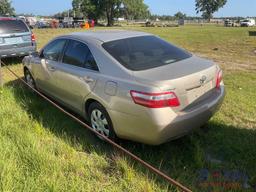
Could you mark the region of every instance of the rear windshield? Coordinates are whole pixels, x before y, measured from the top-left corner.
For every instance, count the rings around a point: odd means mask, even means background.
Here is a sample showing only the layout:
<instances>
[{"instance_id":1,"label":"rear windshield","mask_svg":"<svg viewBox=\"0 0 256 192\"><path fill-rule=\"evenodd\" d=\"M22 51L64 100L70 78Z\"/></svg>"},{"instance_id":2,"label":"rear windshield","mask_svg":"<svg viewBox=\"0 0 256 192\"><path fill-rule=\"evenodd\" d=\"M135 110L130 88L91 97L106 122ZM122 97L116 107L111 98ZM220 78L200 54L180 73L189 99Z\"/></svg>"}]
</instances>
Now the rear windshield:
<instances>
[{"instance_id":1,"label":"rear windshield","mask_svg":"<svg viewBox=\"0 0 256 192\"><path fill-rule=\"evenodd\" d=\"M29 29L28 28L23 21L19 20L0 20L0 34L5 34L16 33L29 32Z\"/></svg>"},{"instance_id":2,"label":"rear windshield","mask_svg":"<svg viewBox=\"0 0 256 192\"><path fill-rule=\"evenodd\" d=\"M136 37L118 40L113 41L105 43L101 46L121 64L127 68L134 71L138 71L150 69L170 64L191 57L191 54L175 46L170 44L163 40L157 37L153 36L143 36L139 37Z\"/></svg>"}]
</instances>

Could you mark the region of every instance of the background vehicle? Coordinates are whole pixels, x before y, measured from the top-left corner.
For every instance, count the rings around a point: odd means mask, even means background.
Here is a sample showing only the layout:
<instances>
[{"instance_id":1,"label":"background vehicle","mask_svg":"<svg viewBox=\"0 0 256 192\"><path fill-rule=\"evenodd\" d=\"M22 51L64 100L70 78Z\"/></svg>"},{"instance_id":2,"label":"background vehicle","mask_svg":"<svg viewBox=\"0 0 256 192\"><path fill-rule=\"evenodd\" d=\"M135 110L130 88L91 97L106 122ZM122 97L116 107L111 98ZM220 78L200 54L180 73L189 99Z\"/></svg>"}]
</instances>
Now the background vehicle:
<instances>
[{"instance_id":1,"label":"background vehicle","mask_svg":"<svg viewBox=\"0 0 256 192\"><path fill-rule=\"evenodd\" d=\"M242 21L241 22L241 26L244 27L250 27L255 26L255 20L253 19L246 19Z\"/></svg>"},{"instance_id":2,"label":"background vehicle","mask_svg":"<svg viewBox=\"0 0 256 192\"><path fill-rule=\"evenodd\" d=\"M23 21L15 18L11 18L3 17L1 18L0 19L0 56L3 57L10 57L23 56L28 55L36 51L36 44L35 37L31 30L29 28Z\"/></svg>"},{"instance_id":3,"label":"background vehicle","mask_svg":"<svg viewBox=\"0 0 256 192\"><path fill-rule=\"evenodd\" d=\"M227 27L239 27L240 26L240 22L238 21L233 21L228 19L224 21L224 26Z\"/></svg>"},{"instance_id":4,"label":"background vehicle","mask_svg":"<svg viewBox=\"0 0 256 192\"><path fill-rule=\"evenodd\" d=\"M96 31L98 32L75 33L57 38L44 47L38 55L27 57L23 60L25 77L28 83L87 118L91 122L91 126L97 131L112 139L118 137L155 145L183 136L195 128L199 127L207 122L217 110L224 97L224 85L222 81L222 72L218 66L212 62L192 55L187 52L168 43L155 36L143 32L121 31Z\"/></svg>"},{"instance_id":5,"label":"background vehicle","mask_svg":"<svg viewBox=\"0 0 256 192\"><path fill-rule=\"evenodd\" d=\"M41 29L46 28L50 28L51 27L49 23L45 21L37 21L37 24L36 22L35 28Z\"/></svg>"},{"instance_id":6,"label":"background vehicle","mask_svg":"<svg viewBox=\"0 0 256 192\"><path fill-rule=\"evenodd\" d=\"M234 23L233 21L229 20L225 20L224 25L226 27L233 27Z\"/></svg>"}]
</instances>

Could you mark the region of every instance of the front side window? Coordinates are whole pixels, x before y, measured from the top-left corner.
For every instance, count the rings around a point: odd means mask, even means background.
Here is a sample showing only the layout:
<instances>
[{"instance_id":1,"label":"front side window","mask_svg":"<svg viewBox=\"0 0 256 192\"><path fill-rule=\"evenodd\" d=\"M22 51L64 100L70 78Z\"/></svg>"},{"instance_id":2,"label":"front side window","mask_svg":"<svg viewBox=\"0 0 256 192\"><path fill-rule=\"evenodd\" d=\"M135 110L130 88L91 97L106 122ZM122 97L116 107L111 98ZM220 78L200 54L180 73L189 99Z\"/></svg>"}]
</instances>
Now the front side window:
<instances>
[{"instance_id":1,"label":"front side window","mask_svg":"<svg viewBox=\"0 0 256 192\"><path fill-rule=\"evenodd\" d=\"M191 55L185 51L161 39L154 36L139 36L141 37L136 37L118 40L107 42L102 45L105 50L112 56L121 64L125 67L129 69L134 71L138 71L150 69L167 65L191 57Z\"/></svg>"},{"instance_id":2,"label":"front side window","mask_svg":"<svg viewBox=\"0 0 256 192\"><path fill-rule=\"evenodd\" d=\"M45 58L45 59L54 61L58 61L62 53L66 43L66 40L64 39L60 39L56 40L47 45L44 49L41 54L41 57Z\"/></svg>"},{"instance_id":3,"label":"front side window","mask_svg":"<svg viewBox=\"0 0 256 192\"><path fill-rule=\"evenodd\" d=\"M69 64L72 65L79 67L85 68L93 70L98 70L98 68L94 58L88 47L88 46L83 43L74 40L70 40L63 57L63 63Z\"/></svg>"}]
</instances>

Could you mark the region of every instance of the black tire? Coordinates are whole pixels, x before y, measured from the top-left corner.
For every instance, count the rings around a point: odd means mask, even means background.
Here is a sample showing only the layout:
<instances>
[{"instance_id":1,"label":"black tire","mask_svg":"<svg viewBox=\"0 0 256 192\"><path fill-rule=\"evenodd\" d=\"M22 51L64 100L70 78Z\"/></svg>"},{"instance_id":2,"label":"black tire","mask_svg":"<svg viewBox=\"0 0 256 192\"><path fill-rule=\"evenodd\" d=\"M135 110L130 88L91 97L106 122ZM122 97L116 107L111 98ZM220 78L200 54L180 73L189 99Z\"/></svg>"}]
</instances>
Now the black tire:
<instances>
[{"instance_id":1,"label":"black tire","mask_svg":"<svg viewBox=\"0 0 256 192\"><path fill-rule=\"evenodd\" d=\"M33 76L31 74L28 69L25 68L24 71L24 75L26 83L30 85L32 88L37 89L36 86Z\"/></svg>"},{"instance_id":2,"label":"black tire","mask_svg":"<svg viewBox=\"0 0 256 192\"><path fill-rule=\"evenodd\" d=\"M201 126L200 129L204 132L206 133L210 131L210 127L208 122L207 122Z\"/></svg>"},{"instance_id":3,"label":"black tire","mask_svg":"<svg viewBox=\"0 0 256 192\"><path fill-rule=\"evenodd\" d=\"M96 131L102 134L113 141L115 141L115 143L118 139L113 128L112 122L109 115L108 114L105 108L100 104L96 102L95 102L91 104L88 109L89 121L92 128ZM107 125L102 125L107 131L107 129L109 130L109 134L107 134L103 131L100 131L96 129L94 122L96 122L96 120L93 113L97 113L99 111L101 114L101 119L104 120L106 119L107 123ZM104 140L103 138L97 135L100 139Z\"/></svg>"}]
</instances>

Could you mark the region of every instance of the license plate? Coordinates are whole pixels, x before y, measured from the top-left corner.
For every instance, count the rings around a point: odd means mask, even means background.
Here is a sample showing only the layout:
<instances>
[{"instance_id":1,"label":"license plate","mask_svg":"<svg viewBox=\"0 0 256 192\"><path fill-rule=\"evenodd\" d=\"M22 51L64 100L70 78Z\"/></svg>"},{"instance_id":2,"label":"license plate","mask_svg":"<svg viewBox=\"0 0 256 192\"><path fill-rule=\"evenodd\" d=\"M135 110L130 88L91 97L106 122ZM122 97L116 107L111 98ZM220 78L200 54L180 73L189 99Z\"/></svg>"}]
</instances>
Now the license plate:
<instances>
[{"instance_id":1,"label":"license plate","mask_svg":"<svg viewBox=\"0 0 256 192\"><path fill-rule=\"evenodd\" d=\"M18 44L23 42L22 38L20 37L16 37L12 38L5 38L5 43L10 44Z\"/></svg>"},{"instance_id":2,"label":"license plate","mask_svg":"<svg viewBox=\"0 0 256 192\"><path fill-rule=\"evenodd\" d=\"M207 83L198 88L188 91L187 94L189 103L191 103L201 96L208 92L209 91L213 88L213 82L211 81Z\"/></svg>"}]
</instances>

